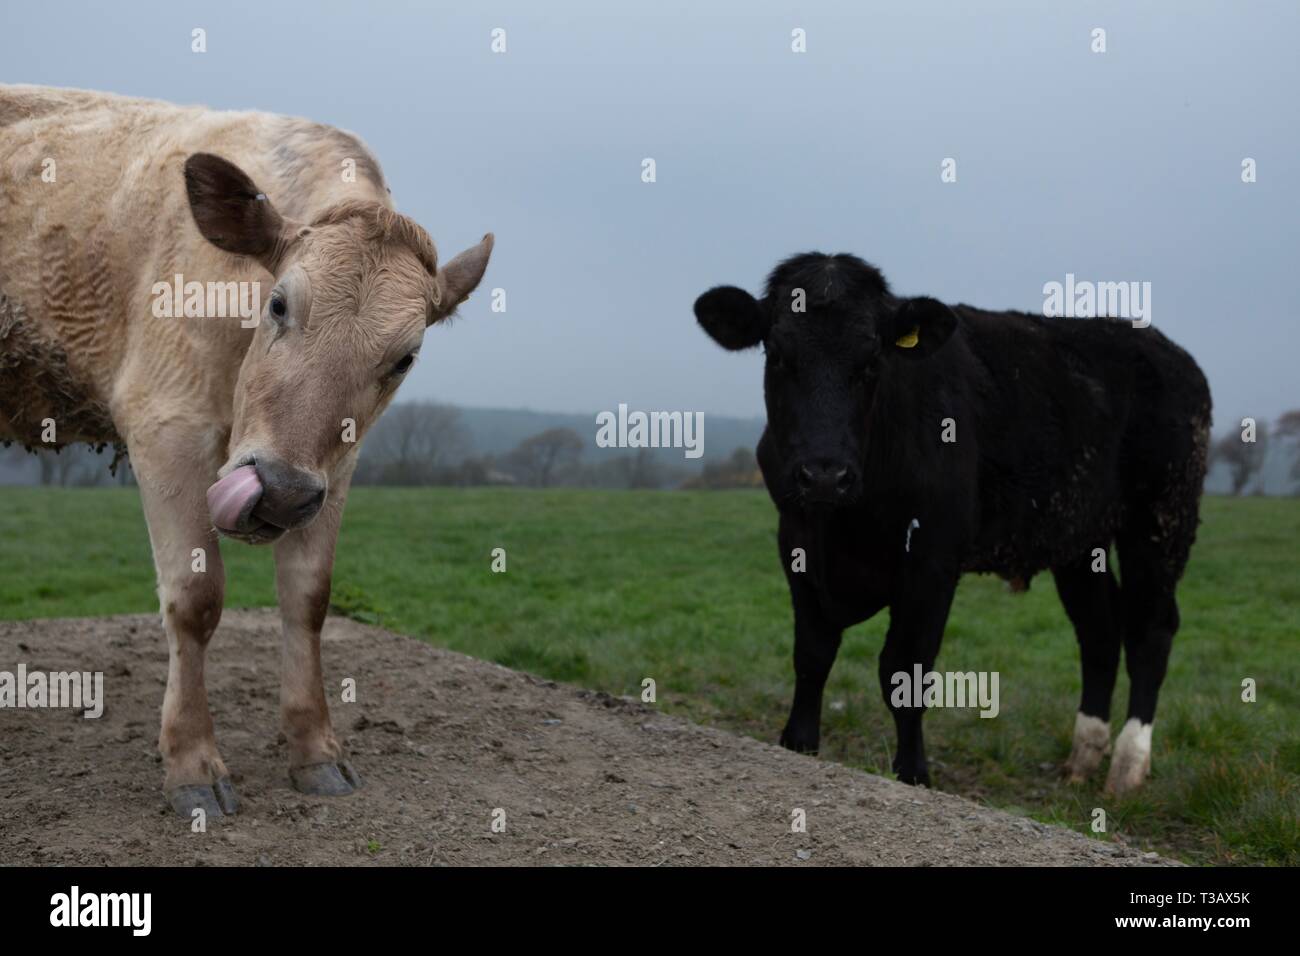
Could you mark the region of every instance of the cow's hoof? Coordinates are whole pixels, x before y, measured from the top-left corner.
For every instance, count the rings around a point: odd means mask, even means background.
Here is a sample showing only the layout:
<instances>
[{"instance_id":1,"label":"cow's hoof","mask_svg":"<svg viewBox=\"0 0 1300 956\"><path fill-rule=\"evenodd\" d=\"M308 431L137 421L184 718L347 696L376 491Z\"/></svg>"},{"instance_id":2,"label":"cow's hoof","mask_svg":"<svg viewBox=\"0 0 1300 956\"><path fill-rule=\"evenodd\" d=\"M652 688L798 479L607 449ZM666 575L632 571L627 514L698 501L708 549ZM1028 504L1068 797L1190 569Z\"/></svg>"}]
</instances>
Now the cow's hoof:
<instances>
[{"instance_id":1,"label":"cow's hoof","mask_svg":"<svg viewBox=\"0 0 1300 956\"><path fill-rule=\"evenodd\" d=\"M1071 753L1065 765L1065 773L1067 781L1072 784L1079 784L1084 782L1098 769L1105 755L1111 753L1109 723L1098 718L1077 712Z\"/></svg>"},{"instance_id":2,"label":"cow's hoof","mask_svg":"<svg viewBox=\"0 0 1300 956\"><path fill-rule=\"evenodd\" d=\"M1110 768L1104 790L1108 794L1122 796L1140 788L1146 779L1150 769L1152 724L1142 724L1137 718L1129 718L1116 741Z\"/></svg>"},{"instance_id":3,"label":"cow's hoof","mask_svg":"<svg viewBox=\"0 0 1300 956\"><path fill-rule=\"evenodd\" d=\"M201 809L208 819L221 817L235 814L239 807L238 796L229 777L223 777L211 785L196 784L184 785L173 788L167 792L168 801L177 816L191 820L195 809Z\"/></svg>"},{"instance_id":4,"label":"cow's hoof","mask_svg":"<svg viewBox=\"0 0 1300 956\"><path fill-rule=\"evenodd\" d=\"M919 768L911 767L902 767L895 765L894 770L899 781L909 785L931 787L931 782L928 767L924 766Z\"/></svg>"},{"instance_id":5,"label":"cow's hoof","mask_svg":"<svg viewBox=\"0 0 1300 956\"><path fill-rule=\"evenodd\" d=\"M819 736L793 730L787 727L782 733L779 739L779 745L797 753L816 755L819 750Z\"/></svg>"},{"instance_id":6,"label":"cow's hoof","mask_svg":"<svg viewBox=\"0 0 1300 956\"><path fill-rule=\"evenodd\" d=\"M336 762L326 762L290 768L290 781L294 789L305 794L315 796L341 796L351 794L362 786L361 779L349 761L344 760Z\"/></svg>"}]
</instances>

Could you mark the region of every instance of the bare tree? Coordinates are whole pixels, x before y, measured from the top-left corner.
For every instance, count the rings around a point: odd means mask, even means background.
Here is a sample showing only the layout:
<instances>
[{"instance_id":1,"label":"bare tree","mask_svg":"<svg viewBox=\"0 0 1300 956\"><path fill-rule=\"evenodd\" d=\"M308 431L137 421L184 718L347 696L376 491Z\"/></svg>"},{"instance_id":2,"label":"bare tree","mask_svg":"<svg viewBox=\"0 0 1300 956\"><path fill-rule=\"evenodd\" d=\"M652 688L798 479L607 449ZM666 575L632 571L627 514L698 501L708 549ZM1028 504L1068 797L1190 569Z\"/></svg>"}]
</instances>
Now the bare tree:
<instances>
[{"instance_id":1,"label":"bare tree","mask_svg":"<svg viewBox=\"0 0 1300 956\"><path fill-rule=\"evenodd\" d=\"M367 437L363 453L365 467L359 479L386 484L412 485L430 483L436 471L450 462L467 454L472 445L469 434L461 422L459 410L453 406L427 401L397 403L385 413Z\"/></svg>"},{"instance_id":2,"label":"bare tree","mask_svg":"<svg viewBox=\"0 0 1300 956\"><path fill-rule=\"evenodd\" d=\"M1282 414L1275 424L1273 432L1275 437L1286 439L1300 439L1300 410L1291 410Z\"/></svg>"},{"instance_id":3,"label":"bare tree","mask_svg":"<svg viewBox=\"0 0 1300 956\"><path fill-rule=\"evenodd\" d=\"M646 448L640 448L634 456L630 456L628 475L628 487L633 489L640 488L659 488L663 483L664 477L662 468L651 451Z\"/></svg>"},{"instance_id":4,"label":"bare tree","mask_svg":"<svg viewBox=\"0 0 1300 956\"><path fill-rule=\"evenodd\" d=\"M1212 445L1209 457L1212 464L1221 461L1226 463L1230 470L1233 495L1239 495L1262 466L1266 454L1268 442L1268 429L1266 423L1261 422L1256 425L1255 442L1243 441L1240 431L1233 429Z\"/></svg>"},{"instance_id":5,"label":"bare tree","mask_svg":"<svg viewBox=\"0 0 1300 956\"><path fill-rule=\"evenodd\" d=\"M584 442L580 435L571 428L552 428L524 440L502 460L503 468L528 485L539 487L548 487L564 473L576 465L584 448Z\"/></svg>"},{"instance_id":6,"label":"bare tree","mask_svg":"<svg viewBox=\"0 0 1300 956\"><path fill-rule=\"evenodd\" d=\"M1293 486L1291 493L1295 495L1300 495L1300 410L1291 410L1282 414L1274 425L1273 438L1288 443L1292 456L1292 462L1289 477L1298 484Z\"/></svg>"},{"instance_id":7,"label":"bare tree","mask_svg":"<svg viewBox=\"0 0 1300 956\"><path fill-rule=\"evenodd\" d=\"M56 450L52 448L38 449L37 453L40 469L40 485L56 485L64 487L77 483L76 478L80 463L77 446L66 446Z\"/></svg>"}]
</instances>

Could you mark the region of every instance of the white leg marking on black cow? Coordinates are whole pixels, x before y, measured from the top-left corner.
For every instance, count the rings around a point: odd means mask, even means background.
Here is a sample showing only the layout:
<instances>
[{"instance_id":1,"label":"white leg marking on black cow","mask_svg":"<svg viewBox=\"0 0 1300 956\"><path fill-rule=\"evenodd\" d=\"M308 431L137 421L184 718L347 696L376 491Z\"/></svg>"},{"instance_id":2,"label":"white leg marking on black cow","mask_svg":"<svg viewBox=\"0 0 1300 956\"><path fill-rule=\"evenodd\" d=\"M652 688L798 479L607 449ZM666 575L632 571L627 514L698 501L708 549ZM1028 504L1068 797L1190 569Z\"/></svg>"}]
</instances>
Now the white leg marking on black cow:
<instances>
[{"instance_id":1,"label":"white leg marking on black cow","mask_svg":"<svg viewBox=\"0 0 1300 956\"><path fill-rule=\"evenodd\" d=\"M1125 724L1117 740L1106 784L1107 792L1121 794L1131 791L1142 785L1149 771L1151 755L1152 724L1144 724L1137 718L1130 718Z\"/></svg>"},{"instance_id":2,"label":"white leg marking on black cow","mask_svg":"<svg viewBox=\"0 0 1300 956\"><path fill-rule=\"evenodd\" d=\"M1082 782L1099 767L1105 755L1111 751L1110 731L1109 722L1077 711L1074 731L1072 751L1065 765L1069 782L1074 783Z\"/></svg>"}]
</instances>

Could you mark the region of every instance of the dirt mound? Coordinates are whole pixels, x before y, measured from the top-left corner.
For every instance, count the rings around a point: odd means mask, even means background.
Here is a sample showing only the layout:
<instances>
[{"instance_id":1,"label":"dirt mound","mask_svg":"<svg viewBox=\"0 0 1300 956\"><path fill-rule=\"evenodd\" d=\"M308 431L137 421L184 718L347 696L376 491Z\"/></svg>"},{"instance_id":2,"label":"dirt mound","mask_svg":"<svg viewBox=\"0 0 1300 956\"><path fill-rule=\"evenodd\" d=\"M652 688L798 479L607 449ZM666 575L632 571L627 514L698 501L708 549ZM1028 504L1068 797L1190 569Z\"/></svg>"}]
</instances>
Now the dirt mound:
<instances>
[{"instance_id":1,"label":"dirt mound","mask_svg":"<svg viewBox=\"0 0 1300 956\"><path fill-rule=\"evenodd\" d=\"M159 865L432 864L969 864L1152 865L1168 861L983 807L954 796L918 789L663 715L647 705L549 682L344 619L330 619L322 636L327 687L355 678L358 703L331 702L336 727L365 781L365 788L350 798L308 798L289 789L284 745L278 738L278 619L272 611L227 612L209 652L208 683L219 742L243 801L240 813L196 834L164 806L156 739L167 664L165 641L156 616L0 623L0 669L103 671L105 711L97 721L70 710L0 709L0 862L7 864ZM795 809L806 813L807 833L790 831ZM492 833L493 813L504 810L505 832Z\"/></svg>"}]
</instances>

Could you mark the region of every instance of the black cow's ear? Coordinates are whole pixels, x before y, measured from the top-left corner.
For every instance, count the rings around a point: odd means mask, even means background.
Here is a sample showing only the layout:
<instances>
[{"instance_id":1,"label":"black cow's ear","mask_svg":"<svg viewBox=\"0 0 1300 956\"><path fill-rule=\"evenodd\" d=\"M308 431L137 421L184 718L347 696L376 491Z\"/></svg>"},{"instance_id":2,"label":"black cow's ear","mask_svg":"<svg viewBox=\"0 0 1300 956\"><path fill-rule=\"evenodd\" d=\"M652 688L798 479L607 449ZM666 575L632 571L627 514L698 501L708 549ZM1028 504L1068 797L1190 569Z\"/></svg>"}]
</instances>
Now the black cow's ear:
<instances>
[{"instance_id":1,"label":"black cow's ear","mask_svg":"<svg viewBox=\"0 0 1300 956\"><path fill-rule=\"evenodd\" d=\"M236 165L214 154L196 153L185 160L184 175L188 200L196 226L207 240L224 251L253 258L274 274L297 226L284 220L247 174Z\"/></svg>"},{"instance_id":2,"label":"black cow's ear","mask_svg":"<svg viewBox=\"0 0 1300 956\"><path fill-rule=\"evenodd\" d=\"M932 354L946 342L956 328L957 318L952 309L943 303L928 297L918 297L904 301L895 311L891 321L893 341L892 346L893 351L909 358L922 358Z\"/></svg>"},{"instance_id":3,"label":"black cow's ear","mask_svg":"<svg viewBox=\"0 0 1300 956\"><path fill-rule=\"evenodd\" d=\"M700 296L694 304L694 312L700 325L719 345L729 350L740 350L750 348L762 342L768 331L766 318L757 300L749 292L733 286L720 286L712 289Z\"/></svg>"}]
</instances>

